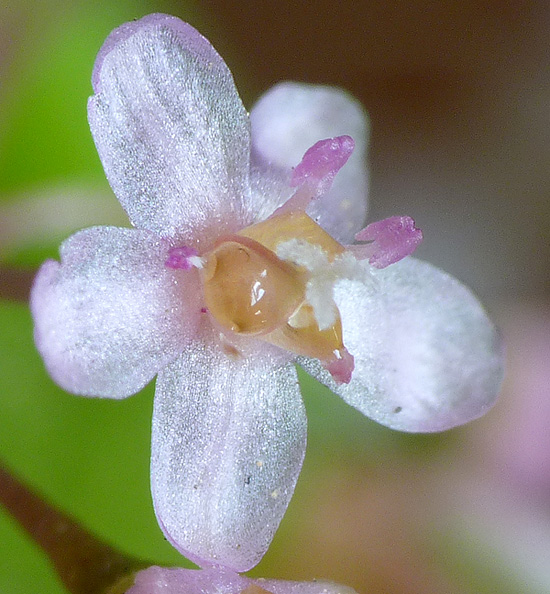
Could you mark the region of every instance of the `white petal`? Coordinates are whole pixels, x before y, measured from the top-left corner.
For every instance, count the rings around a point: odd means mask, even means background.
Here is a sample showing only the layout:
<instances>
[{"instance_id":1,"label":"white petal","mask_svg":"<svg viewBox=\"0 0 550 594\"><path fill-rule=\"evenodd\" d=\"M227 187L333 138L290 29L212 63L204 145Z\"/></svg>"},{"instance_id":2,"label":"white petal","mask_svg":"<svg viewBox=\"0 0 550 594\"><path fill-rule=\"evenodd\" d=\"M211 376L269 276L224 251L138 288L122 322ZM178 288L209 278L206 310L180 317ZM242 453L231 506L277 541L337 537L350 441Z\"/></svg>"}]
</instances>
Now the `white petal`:
<instances>
[{"instance_id":1,"label":"white petal","mask_svg":"<svg viewBox=\"0 0 550 594\"><path fill-rule=\"evenodd\" d=\"M186 239L199 236L204 229L223 225L239 228L245 199L248 194L249 148L249 122L228 68L207 40L189 25L174 17L156 14L122 26L109 36L98 56L93 78L96 95L89 100L89 119L93 135L110 184L134 224L166 236Z\"/></svg>"},{"instance_id":2,"label":"white petal","mask_svg":"<svg viewBox=\"0 0 550 594\"><path fill-rule=\"evenodd\" d=\"M216 346L198 342L190 345L185 354L158 375L153 421L152 466L152 490L156 514L167 537L184 555L202 566L219 565L243 572L256 565L267 549L288 505L303 461L306 436L306 420L294 365L276 366L269 356L236 359L224 353Z\"/></svg>"},{"instance_id":3,"label":"white petal","mask_svg":"<svg viewBox=\"0 0 550 594\"><path fill-rule=\"evenodd\" d=\"M344 91L333 87L286 82L277 85L262 96L251 111L252 136L256 167L266 169L268 178L276 178L274 171L279 170L279 179L284 180L283 173L298 165L307 150L320 140L345 135L351 136L355 142L355 149L348 161L335 177L331 190L311 204L306 212L338 240L345 243L351 243L355 233L361 229L366 217L368 190L368 174L366 166L366 155L369 133L367 116L359 103ZM279 192L272 190L267 199L272 201L271 212L289 197L281 181ZM259 194L257 202L267 208ZM277 183L271 182L275 189Z\"/></svg>"},{"instance_id":4,"label":"white petal","mask_svg":"<svg viewBox=\"0 0 550 594\"><path fill-rule=\"evenodd\" d=\"M223 568L215 568L200 570L152 566L136 573L134 585L125 594L241 594L252 582L247 578Z\"/></svg>"},{"instance_id":5,"label":"white petal","mask_svg":"<svg viewBox=\"0 0 550 594\"><path fill-rule=\"evenodd\" d=\"M499 390L503 372L502 349L498 333L480 304L470 291L455 279L426 263L411 258L407 258L382 270L372 270L375 284L344 280L335 288L335 299L342 318L344 343L355 359L355 369L350 383L337 385L316 361L303 361L304 367L349 403L371 418L394 429L416 432L440 431L467 422L484 414L494 403Z\"/></svg>"},{"instance_id":6,"label":"white petal","mask_svg":"<svg viewBox=\"0 0 550 594\"><path fill-rule=\"evenodd\" d=\"M110 227L96 227L79 232L64 242L60 248L61 262L47 261L38 272L31 294L31 308L35 322L35 338L37 346L53 379L66 390L82 395L121 398L136 392L149 382L159 370L181 352L194 332L199 311L192 298L197 289L192 276L166 268L164 264L170 246L150 232Z\"/></svg>"},{"instance_id":7,"label":"white petal","mask_svg":"<svg viewBox=\"0 0 550 594\"><path fill-rule=\"evenodd\" d=\"M324 581L298 582L257 578L251 579L221 567L199 570L176 568L168 568L153 566L141 571L136 574L135 583L126 594L255 594L259 594L258 587L269 594L355 594L354 590L348 587Z\"/></svg>"},{"instance_id":8,"label":"white petal","mask_svg":"<svg viewBox=\"0 0 550 594\"><path fill-rule=\"evenodd\" d=\"M271 594L356 594L355 590L350 587L327 581L317 580L309 582L287 581L268 579L256 579L256 584Z\"/></svg>"}]
</instances>

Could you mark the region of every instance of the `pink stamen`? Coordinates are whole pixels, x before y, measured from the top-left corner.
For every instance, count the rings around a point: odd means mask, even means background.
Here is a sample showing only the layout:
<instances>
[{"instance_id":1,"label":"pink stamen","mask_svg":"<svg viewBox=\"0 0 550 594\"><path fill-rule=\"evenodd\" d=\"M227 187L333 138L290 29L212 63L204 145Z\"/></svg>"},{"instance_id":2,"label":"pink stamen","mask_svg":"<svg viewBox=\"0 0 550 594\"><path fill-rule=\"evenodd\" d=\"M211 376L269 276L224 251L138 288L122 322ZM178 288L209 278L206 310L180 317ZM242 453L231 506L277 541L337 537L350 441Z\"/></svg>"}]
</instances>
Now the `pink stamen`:
<instances>
[{"instance_id":1,"label":"pink stamen","mask_svg":"<svg viewBox=\"0 0 550 594\"><path fill-rule=\"evenodd\" d=\"M314 197L308 186L301 186L284 204L275 210L272 216L281 214L285 212L300 210L305 211L305 210Z\"/></svg>"},{"instance_id":2,"label":"pink stamen","mask_svg":"<svg viewBox=\"0 0 550 594\"><path fill-rule=\"evenodd\" d=\"M364 245L345 246L359 259L367 259L372 266L379 269L384 268L400 260L414 252L423 239L422 231L416 227L413 218L406 216L394 216L371 224L356 234L355 240L371 242Z\"/></svg>"},{"instance_id":3,"label":"pink stamen","mask_svg":"<svg viewBox=\"0 0 550 594\"><path fill-rule=\"evenodd\" d=\"M352 138L348 136L340 136L319 141L306 151L301 161L294 170L290 183L292 187L300 186L306 184L314 191L314 196L317 197L327 192L331 187L334 177L347 161L353 151L355 144Z\"/></svg>"},{"instance_id":4,"label":"pink stamen","mask_svg":"<svg viewBox=\"0 0 550 594\"><path fill-rule=\"evenodd\" d=\"M165 265L170 268L175 269L189 270L197 264L192 260L198 258L198 252L193 248L186 246L182 246L169 249L168 259L165 261Z\"/></svg>"},{"instance_id":5,"label":"pink stamen","mask_svg":"<svg viewBox=\"0 0 550 594\"><path fill-rule=\"evenodd\" d=\"M277 214L290 210L305 210L311 201L328 192L338 171L344 166L354 149L355 144L352 138L348 136L340 136L319 141L306 151L301 161L294 169L290 183L290 187L297 187L296 191L292 197L276 211Z\"/></svg>"}]
</instances>

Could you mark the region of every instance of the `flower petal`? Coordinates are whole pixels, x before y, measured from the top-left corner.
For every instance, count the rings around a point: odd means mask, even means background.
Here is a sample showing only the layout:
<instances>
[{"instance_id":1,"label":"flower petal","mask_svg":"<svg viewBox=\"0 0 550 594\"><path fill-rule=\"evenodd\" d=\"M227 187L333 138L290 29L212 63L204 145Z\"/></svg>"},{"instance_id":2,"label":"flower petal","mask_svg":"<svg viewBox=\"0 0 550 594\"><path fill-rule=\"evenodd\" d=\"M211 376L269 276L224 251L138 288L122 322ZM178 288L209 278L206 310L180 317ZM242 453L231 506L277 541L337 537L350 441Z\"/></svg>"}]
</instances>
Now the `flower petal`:
<instances>
[{"instance_id":1,"label":"flower petal","mask_svg":"<svg viewBox=\"0 0 550 594\"><path fill-rule=\"evenodd\" d=\"M150 232L110 227L97 227L78 232L63 243L60 249L61 263L51 260L44 263L37 276L31 294L31 308L35 322L35 338L37 346L53 379L67 391L88 396L125 397L136 392L148 383L159 370L181 352L195 330L198 308L188 296L196 293L192 274L170 270L164 264L170 246ZM185 295L182 278L188 279Z\"/></svg>"},{"instance_id":2,"label":"flower petal","mask_svg":"<svg viewBox=\"0 0 550 594\"><path fill-rule=\"evenodd\" d=\"M316 580L311 582L287 581L267 579L256 579L256 584L264 590L272 594L356 594L355 590L350 587L330 582L320 580Z\"/></svg>"},{"instance_id":3,"label":"flower petal","mask_svg":"<svg viewBox=\"0 0 550 594\"><path fill-rule=\"evenodd\" d=\"M230 71L208 41L189 25L174 17L155 14L122 26L111 33L98 55L93 76L95 95L89 101L89 121L97 148L111 186L134 224L166 236L177 237L183 240L200 235L202 229L222 224L236 229L243 224L243 201L248 194L249 146L249 124L246 112L237 93Z\"/></svg>"},{"instance_id":4,"label":"flower petal","mask_svg":"<svg viewBox=\"0 0 550 594\"><path fill-rule=\"evenodd\" d=\"M256 565L267 549L290 500L303 460L306 436L306 420L294 365L279 366L264 353L257 358L229 356L211 342L198 342L192 344L180 358L159 374L153 417L152 456L152 491L157 518L167 537L178 550L201 566L222 565L238 571L244 571Z\"/></svg>"},{"instance_id":5,"label":"flower petal","mask_svg":"<svg viewBox=\"0 0 550 594\"><path fill-rule=\"evenodd\" d=\"M214 568L201 570L152 566L136 574L134 585L125 594L241 594L250 584L252 580L224 568Z\"/></svg>"},{"instance_id":6,"label":"flower petal","mask_svg":"<svg viewBox=\"0 0 550 594\"><path fill-rule=\"evenodd\" d=\"M136 574L135 583L126 594L273 594L355 594L354 589L325 581L301 582L247 578L224 568L215 568L199 570L176 568L166 568L154 566L141 571Z\"/></svg>"},{"instance_id":7,"label":"flower petal","mask_svg":"<svg viewBox=\"0 0 550 594\"><path fill-rule=\"evenodd\" d=\"M355 367L350 384L336 384L320 364L311 360L303 362L305 368L350 404L371 418L391 428L414 432L441 431L479 417L491 407L498 393L503 373L502 351L498 333L471 292L455 279L426 263L409 257L383 270L372 270L373 285L347 280L335 287L335 299L342 318L344 343L355 359Z\"/></svg>"},{"instance_id":8,"label":"flower petal","mask_svg":"<svg viewBox=\"0 0 550 594\"><path fill-rule=\"evenodd\" d=\"M300 163L306 151L318 141L336 136L349 135L355 142L355 150L334 180L331 190L310 205L306 212L340 242L351 243L355 233L362 228L366 216L368 187L368 177L365 160L369 133L367 116L358 102L342 90L331 87L286 82L277 85L261 97L250 113L255 164L268 177L273 177L273 169L278 168L282 171L289 171ZM271 191L271 212L290 196L281 191L277 192ZM264 207L265 198L258 192L255 198L259 205Z\"/></svg>"}]
</instances>

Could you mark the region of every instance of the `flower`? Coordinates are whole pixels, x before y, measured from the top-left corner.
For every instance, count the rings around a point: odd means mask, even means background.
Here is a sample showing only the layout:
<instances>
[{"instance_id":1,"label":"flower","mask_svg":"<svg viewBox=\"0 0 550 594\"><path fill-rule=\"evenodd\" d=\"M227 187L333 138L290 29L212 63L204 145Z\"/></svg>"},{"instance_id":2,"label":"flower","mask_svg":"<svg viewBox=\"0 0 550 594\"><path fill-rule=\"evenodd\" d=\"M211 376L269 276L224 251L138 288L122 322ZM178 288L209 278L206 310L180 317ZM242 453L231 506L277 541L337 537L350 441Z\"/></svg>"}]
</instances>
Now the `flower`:
<instances>
[{"instance_id":1,"label":"flower","mask_svg":"<svg viewBox=\"0 0 550 594\"><path fill-rule=\"evenodd\" d=\"M190 26L173 17L155 14L115 29L100 50L93 73L94 96L89 101L89 123L109 181L135 228L93 227L72 235L60 248L61 262L46 261L38 273L31 295L36 344L53 379L66 390L86 396L123 398L138 391L158 374L153 415L151 471L154 508L165 535L175 547L202 567L216 565L243 572L256 564L267 549L290 500L303 461L306 439L306 422L294 360L363 413L387 426L406 431L439 431L480 416L493 404L503 373L498 335L477 300L458 282L428 264L407 257L421 238L409 217L392 218L362 229L366 211L367 176L364 167L367 127L362 109L346 94L334 88L285 83L264 94L248 117L226 65L208 42ZM346 248L356 236L371 243Z\"/></svg>"},{"instance_id":2,"label":"flower","mask_svg":"<svg viewBox=\"0 0 550 594\"><path fill-rule=\"evenodd\" d=\"M136 576L134 585L128 590L126 594L356 594L352 588L324 581L304 582L287 581L257 578L251 579L223 568L217 568L198 570L175 568L164 568L153 566L139 572Z\"/></svg>"}]
</instances>

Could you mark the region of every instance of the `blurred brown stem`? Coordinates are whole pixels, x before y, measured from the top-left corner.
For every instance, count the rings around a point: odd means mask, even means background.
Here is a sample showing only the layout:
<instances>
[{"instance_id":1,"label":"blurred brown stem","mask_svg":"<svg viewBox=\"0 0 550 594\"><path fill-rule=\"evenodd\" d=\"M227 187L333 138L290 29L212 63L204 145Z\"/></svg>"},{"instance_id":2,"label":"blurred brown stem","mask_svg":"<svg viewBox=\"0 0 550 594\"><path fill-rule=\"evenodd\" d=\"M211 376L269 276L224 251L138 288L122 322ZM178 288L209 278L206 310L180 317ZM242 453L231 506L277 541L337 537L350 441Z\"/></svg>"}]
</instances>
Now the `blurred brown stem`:
<instances>
[{"instance_id":1,"label":"blurred brown stem","mask_svg":"<svg viewBox=\"0 0 550 594\"><path fill-rule=\"evenodd\" d=\"M71 594L97 594L104 593L122 578L144 567L143 563L121 554L86 531L76 522L47 503L28 489L4 468L0 465L0 502L44 551L50 559L63 583Z\"/></svg>"}]
</instances>

